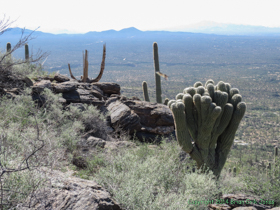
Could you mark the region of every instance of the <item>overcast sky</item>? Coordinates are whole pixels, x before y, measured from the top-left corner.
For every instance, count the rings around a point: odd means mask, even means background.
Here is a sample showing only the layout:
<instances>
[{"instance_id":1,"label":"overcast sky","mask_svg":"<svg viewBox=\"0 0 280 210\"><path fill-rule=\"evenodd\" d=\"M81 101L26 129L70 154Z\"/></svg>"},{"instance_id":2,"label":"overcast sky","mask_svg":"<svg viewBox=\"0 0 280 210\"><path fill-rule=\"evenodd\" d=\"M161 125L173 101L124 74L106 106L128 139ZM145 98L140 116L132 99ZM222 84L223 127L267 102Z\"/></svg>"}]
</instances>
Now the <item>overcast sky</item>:
<instances>
[{"instance_id":1,"label":"overcast sky","mask_svg":"<svg viewBox=\"0 0 280 210\"><path fill-rule=\"evenodd\" d=\"M34 29L40 26L39 31L54 33L60 33L66 30L72 33L85 33L89 31L102 31L112 29L119 30L130 27L135 27L141 30L159 30L180 27L186 25L195 24L204 21L212 21L220 23L227 23L249 25L255 25L273 27L280 27L280 14L279 10L280 0L96 0L47 0L1 0L0 9L0 19L4 18L4 14L12 20L18 20L11 26L16 27L24 27L28 29Z\"/></svg>"}]
</instances>

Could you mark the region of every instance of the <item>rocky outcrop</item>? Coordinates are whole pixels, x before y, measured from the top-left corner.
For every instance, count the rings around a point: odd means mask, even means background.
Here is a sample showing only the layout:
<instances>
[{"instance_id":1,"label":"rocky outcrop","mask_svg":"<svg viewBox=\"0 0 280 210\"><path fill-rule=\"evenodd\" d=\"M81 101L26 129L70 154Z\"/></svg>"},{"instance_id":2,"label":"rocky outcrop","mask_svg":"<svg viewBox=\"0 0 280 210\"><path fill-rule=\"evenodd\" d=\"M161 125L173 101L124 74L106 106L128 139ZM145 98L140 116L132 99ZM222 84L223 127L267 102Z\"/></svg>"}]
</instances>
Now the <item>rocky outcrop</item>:
<instances>
[{"instance_id":1,"label":"rocky outcrop","mask_svg":"<svg viewBox=\"0 0 280 210\"><path fill-rule=\"evenodd\" d=\"M135 131L139 140L153 140L158 136L174 134L174 125L172 113L168 107L162 104L153 103L142 101L135 97L129 99L124 96L120 96L120 87L117 83L101 82L86 83L71 79L66 76L56 73L53 78L47 77L43 78L39 81L33 83L28 80L26 80L32 90L32 99L42 106L45 102L45 97L42 93L46 88L57 94L62 94L62 98L58 99L65 107L70 104L90 104L99 108L103 111L109 111L111 126L116 129L120 128L133 135ZM16 92L14 91L4 89L0 91L5 92L5 94L9 94L12 98L16 96Z\"/></svg>"},{"instance_id":2,"label":"rocky outcrop","mask_svg":"<svg viewBox=\"0 0 280 210\"><path fill-rule=\"evenodd\" d=\"M136 135L140 140L147 139L154 139L158 135L166 135L171 134L174 130L174 123L172 114L169 108L162 104L146 102L146 101L135 100L129 99L123 96L112 95L112 97L107 100L105 105L110 114L111 121L112 127L117 128L119 127L127 131L132 135L136 130Z\"/></svg>"},{"instance_id":3,"label":"rocky outcrop","mask_svg":"<svg viewBox=\"0 0 280 210\"><path fill-rule=\"evenodd\" d=\"M105 105L105 100L112 94L120 94L120 86L115 83L102 82L96 83L80 83L76 80L70 79L66 76L57 73L52 80L48 77L41 80L35 83L31 86L32 90L32 94L33 100L37 100L40 104L44 104L44 96L40 95L42 91L46 88L50 89L55 93L62 93L62 97L63 97L62 101L66 104L75 103L82 103L91 104L98 107Z\"/></svg>"},{"instance_id":4,"label":"rocky outcrop","mask_svg":"<svg viewBox=\"0 0 280 210\"><path fill-rule=\"evenodd\" d=\"M40 192L36 192L36 196L33 196L31 204L31 206L29 202L26 204L21 204L17 206L17 210L47 210L51 209L60 210L111 210L121 210L120 205L112 198L108 192L94 181L90 180L86 180L78 178L71 176L67 177L64 173L55 170L47 173L50 180L50 186L45 189L46 190Z\"/></svg>"}]
</instances>

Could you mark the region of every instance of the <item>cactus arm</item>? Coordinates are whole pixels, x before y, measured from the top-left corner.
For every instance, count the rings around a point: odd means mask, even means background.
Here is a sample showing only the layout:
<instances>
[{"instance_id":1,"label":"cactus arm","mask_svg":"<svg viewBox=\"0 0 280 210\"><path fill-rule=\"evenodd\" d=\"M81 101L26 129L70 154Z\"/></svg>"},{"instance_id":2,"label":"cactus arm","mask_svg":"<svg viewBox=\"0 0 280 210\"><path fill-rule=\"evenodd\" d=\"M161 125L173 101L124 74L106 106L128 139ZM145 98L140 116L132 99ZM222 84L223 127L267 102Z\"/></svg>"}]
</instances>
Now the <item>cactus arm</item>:
<instances>
[{"instance_id":1,"label":"cactus arm","mask_svg":"<svg viewBox=\"0 0 280 210\"><path fill-rule=\"evenodd\" d=\"M148 96L148 91L147 82L145 81L144 80L142 84L143 92L144 100L150 102L149 95Z\"/></svg>"},{"instance_id":2,"label":"cactus arm","mask_svg":"<svg viewBox=\"0 0 280 210\"><path fill-rule=\"evenodd\" d=\"M102 77L105 67L105 63L106 51L106 44L104 44L103 47L103 52L101 65L100 69L100 73L99 74L95 79L91 80L90 79L90 83L94 82L98 82Z\"/></svg>"},{"instance_id":3,"label":"cactus arm","mask_svg":"<svg viewBox=\"0 0 280 210\"><path fill-rule=\"evenodd\" d=\"M192 143L190 135L187 129L186 130L187 124L185 112L185 105L181 102L177 102L174 100L170 100L168 104L168 105L172 111L173 116L175 124L176 136L179 144L184 151L190 154L191 157L196 161L199 168L203 165L203 160L198 148L197 148L196 144Z\"/></svg>"},{"instance_id":4,"label":"cactus arm","mask_svg":"<svg viewBox=\"0 0 280 210\"><path fill-rule=\"evenodd\" d=\"M73 75L71 71L71 68L69 63L68 62L68 66L71 78L77 80Z\"/></svg>"},{"instance_id":5,"label":"cactus arm","mask_svg":"<svg viewBox=\"0 0 280 210\"><path fill-rule=\"evenodd\" d=\"M83 73L82 82L87 82L88 76L88 52L89 51L85 50L85 55L83 51Z\"/></svg>"},{"instance_id":6,"label":"cactus arm","mask_svg":"<svg viewBox=\"0 0 280 210\"><path fill-rule=\"evenodd\" d=\"M216 152L216 158L218 161L217 171L216 173L220 174L221 171L224 166L225 163L229 152L234 140L235 134L242 119L245 113L246 109L246 105L244 102L240 102L236 107L236 109L233 114L230 122L228 126L224 132L222 133L218 139L217 143Z\"/></svg>"},{"instance_id":7,"label":"cactus arm","mask_svg":"<svg viewBox=\"0 0 280 210\"><path fill-rule=\"evenodd\" d=\"M156 73L159 72L160 72L159 67L158 49L158 46L156 42L154 42L153 45L153 50L154 62L155 74L156 90L156 99L157 103L162 103L162 102L161 93L162 95L161 88L161 79L159 74Z\"/></svg>"},{"instance_id":8,"label":"cactus arm","mask_svg":"<svg viewBox=\"0 0 280 210\"><path fill-rule=\"evenodd\" d=\"M192 138L193 139L197 139L197 123L196 125L192 110L193 108L193 100L191 95L189 94L185 94L183 97L183 101L185 105L185 112L187 119L187 126L189 130L190 134Z\"/></svg>"},{"instance_id":9,"label":"cactus arm","mask_svg":"<svg viewBox=\"0 0 280 210\"><path fill-rule=\"evenodd\" d=\"M177 139L179 144L184 151L188 153L191 153L193 149L193 147L189 133L186 128L187 128L187 125L185 111L185 107L183 103L181 102L176 102L171 105L171 108L173 115L175 123L176 133Z\"/></svg>"}]
</instances>

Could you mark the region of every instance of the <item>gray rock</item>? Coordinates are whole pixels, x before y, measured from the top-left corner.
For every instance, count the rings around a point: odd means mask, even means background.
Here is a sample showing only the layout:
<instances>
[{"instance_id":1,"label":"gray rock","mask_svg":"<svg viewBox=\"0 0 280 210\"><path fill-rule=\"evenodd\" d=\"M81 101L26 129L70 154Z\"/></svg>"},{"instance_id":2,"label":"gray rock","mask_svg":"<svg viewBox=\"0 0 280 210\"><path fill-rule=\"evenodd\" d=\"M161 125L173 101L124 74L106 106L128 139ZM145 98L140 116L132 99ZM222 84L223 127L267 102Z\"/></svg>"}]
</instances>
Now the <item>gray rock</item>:
<instances>
[{"instance_id":1,"label":"gray rock","mask_svg":"<svg viewBox=\"0 0 280 210\"><path fill-rule=\"evenodd\" d=\"M106 141L100 138L94 137L92 136L88 138L86 142L86 146L89 147L93 148L97 147L104 148L106 143Z\"/></svg>"},{"instance_id":2,"label":"gray rock","mask_svg":"<svg viewBox=\"0 0 280 210\"><path fill-rule=\"evenodd\" d=\"M68 109L68 107L71 111L71 107L75 107L81 111L85 111L86 110L85 106L81 103L71 103L65 108ZM65 98L64 100L66 101Z\"/></svg>"},{"instance_id":3,"label":"gray rock","mask_svg":"<svg viewBox=\"0 0 280 210\"><path fill-rule=\"evenodd\" d=\"M45 191L37 192L35 197L33 197L31 204L28 199L26 204L21 204L17 206L17 210L48 210L52 209L59 210L110 210L121 210L120 206L115 200L111 198L110 194L93 180L86 180L70 176L71 177L67 177L61 172L53 170L49 176L51 183L51 187L47 188ZM32 207L27 207L30 203Z\"/></svg>"},{"instance_id":4,"label":"gray rock","mask_svg":"<svg viewBox=\"0 0 280 210\"><path fill-rule=\"evenodd\" d=\"M42 80L36 83L32 86L32 92L34 93L38 93L38 94L42 92L45 88L51 89L51 81L49 80Z\"/></svg>"},{"instance_id":5,"label":"gray rock","mask_svg":"<svg viewBox=\"0 0 280 210\"><path fill-rule=\"evenodd\" d=\"M56 83L52 84L53 91L54 90L56 93L60 93L69 92L76 89L78 85L77 83L69 81L70 82Z\"/></svg>"},{"instance_id":6,"label":"gray rock","mask_svg":"<svg viewBox=\"0 0 280 210\"><path fill-rule=\"evenodd\" d=\"M123 129L128 131L131 135L134 131L134 130L139 131L141 128L140 120L139 116L131 111L129 107L119 101L115 101L115 102L110 103L108 107L107 108L110 113L111 120L112 126L116 129L119 127Z\"/></svg>"},{"instance_id":7,"label":"gray rock","mask_svg":"<svg viewBox=\"0 0 280 210\"><path fill-rule=\"evenodd\" d=\"M33 82L32 81L29 77L24 77L23 81L25 82L27 87L29 87L33 86Z\"/></svg>"},{"instance_id":8,"label":"gray rock","mask_svg":"<svg viewBox=\"0 0 280 210\"><path fill-rule=\"evenodd\" d=\"M56 73L54 77L54 81L55 80L59 82L63 82L70 81L70 77L69 79L67 76L57 73Z\"/></svg>"},{"instance_id":9,"label":"gray rock","mask_svg":"<svg viewBox=\"0 0 280 210\"><path fill-rule=\"evenodd\" d=\"M151 103L143 101L127 99L126 97L111 97L106 101L106 105L109 112L110 113L111 123L114 128L120 127L127 131L131 134L136 130L136 135L140 140L147 139L155 139L157 135L168 135L174 132L174 123L172 114L169 108L163 104Z\"/></svg>"},{"instance_id":10,"label":"gray rock","mask_svg":"<svg viewBox=\"0 0 280 210\"><path fill-rule=\"evenodd\" d=\"M165 105L157 103L152 103L144 101L132 100L127 100L122 102L125 104L139 116L141 120L141 123L147 127L166 126L174 126L173 116L171 110Z\"/></svg>"},{"instance_id":11,"label":"gray rock","mask_svg":"<svg viewBox=\"0 0 280 210\"><path fill-rule=\"evenodd\" d=\"M66 98L67 103L79 103L81 102L79 93L75 90L68 92L64 92L62 95L65 100Z\"/></svg>"},{"instance_id":12,"label":"gray rock","mask_svg":"<svg viewBox=\"0 0 280 210\"><path fill-rule=\"evenodd\" d=\"M100 88L104 93L105 94L111 95L112 94L116 94L120 95L120 87L119 85L115 83L105 82L98 82L94 83L90 83Z\"/></svg>"},{"instance_id":13,"label":"gray rock","mask_svg":"<svg viewBox=\"0 0 280 210\"><path fill-rule=\"evenodd\" d=\"M83 89L78 88L78 89L67 92L62 93L64 99L66 99L67 103L82 103L91 104L95 106L101 106L105 104L105 101L101 101L97 98L92 95L89 90Z\"/></svg>"}]
</instances>

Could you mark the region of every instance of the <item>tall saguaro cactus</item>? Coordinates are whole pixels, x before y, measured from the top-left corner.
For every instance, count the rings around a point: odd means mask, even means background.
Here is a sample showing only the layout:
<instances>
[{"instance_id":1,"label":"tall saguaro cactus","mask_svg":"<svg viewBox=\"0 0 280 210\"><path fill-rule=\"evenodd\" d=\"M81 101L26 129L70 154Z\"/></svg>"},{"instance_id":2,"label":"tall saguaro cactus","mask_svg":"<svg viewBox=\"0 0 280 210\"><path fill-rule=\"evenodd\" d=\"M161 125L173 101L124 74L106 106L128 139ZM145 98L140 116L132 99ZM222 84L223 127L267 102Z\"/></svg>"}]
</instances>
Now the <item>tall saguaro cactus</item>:
<instances>
[{"instance_id":1,"label":"tall saguaro cactus","mask_svg":"<svg viewBox=\"0 0 280 210\"><path fill-rule=\"evenodd\" d=\"M86 82L90 83L94 82L98 82L101 78L103 74L105 66L106 49L106 45L104 43L103 48L103 53L101 65L99 75L94 79L89 79L88 76L88 52L89 51L85 50L85 55L83 52L83 76L82 76L80 81L82 82ZM71 71L71 68L69 63L68 66L71 78L77 80L73 75Z\"/></svg>"},{"instance_id":2,"label":"tall saguaro cactus","mask_svg":"<svg viewBox=\"0 0 280 210\"><path fill-rule=\"evenodd\" d=\"M154 42L153 45L153 50L154 64L155 74L156 92L156 102L158 103L162 103L162 96L161 98L162 93L161 88L161 76L165 78L166 81L168 77L167 75L160 72L159 67L158 49L158 46L156 42ZM150 101L148 93L147 81L143 81L142 86L143 90L144 100L149 102ZM167 97L164 102L164 103L166 106L169 100Z\"/></svg>"},{"instance_id":3,"label":"tall saguaro cactus","mask_svg":"<svg viewBox=\"0 0 280 210\"><path fill-rule=\"evenodd\" d=\"M153 45L153 52L154 62L155 74L156 90L156 99L157 103L162 103L162 99L161 94L162 96L161 85L161 79L159 74L157 74L157 72L159 73L160 72L159 67L158 49L158 46L156 42L154 42Z\"/></svg>"},{"instance_id":4,"label":"tall saguaro cactus","mask_svg":"<svg viewBox=\"0 0 280 210\"><path fill-rule=\"evenodd\" d=\"M25 44L25 61L28 62L29 62L29 49L28 44Z\"/></svg>"},{"instance_id":5,"label":"tall saguaro cactus","mask_svg":"<svg viewBox=\"0 0 280 210\"><path fill-rule=\"evenodd\" d=\"M7 53L11 52L11 43L9 41L6 46L6 51Z\"/></svg>"},{"instance_id":6,"label":"tall saguaro cactus","mask_svg":"<svg viewBox=\"0 0 280 210\"><path fill-rule=\"evenodd\" d=\"M11 44L9 41L6 46L6 53L10 53L11 52ZM7 56L10 60L11 57L11 54L10 54Z\"/></svg>"},{"instance_id":7,"label":"tall saguaro cactus","mask_svg":"<svg viewBox=\"0 0 280 210\"><path fill-rule=\"evenodd\" d=\"M213 171L214 175L218 178L225 163L231 147L233 143L235 135L241 120L245 114L246 108L246 104L241 101L242 97L239 93L239 90L235 88L231 88L230 84L221 81L215 86L213 80L208 80L204 88L201 82L195 83L194 87L187 88L176 96L176 100L169 100L168 105L172 111L174 117L177 140L182 149L189 154L197 162L197 166L204 171L208 168Z\"/></svg>"}]
</instances>

